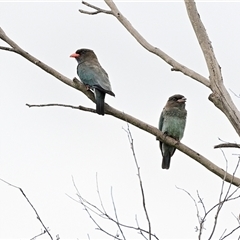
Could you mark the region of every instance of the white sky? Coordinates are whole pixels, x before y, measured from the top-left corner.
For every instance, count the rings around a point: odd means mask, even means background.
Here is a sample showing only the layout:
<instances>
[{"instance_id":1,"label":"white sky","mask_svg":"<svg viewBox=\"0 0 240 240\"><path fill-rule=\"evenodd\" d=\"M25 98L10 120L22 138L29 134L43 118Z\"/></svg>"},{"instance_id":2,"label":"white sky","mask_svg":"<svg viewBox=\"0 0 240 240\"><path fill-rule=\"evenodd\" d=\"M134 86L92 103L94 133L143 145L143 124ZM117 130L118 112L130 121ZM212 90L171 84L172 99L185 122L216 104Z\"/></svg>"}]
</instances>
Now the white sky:
<instances>
[{"instance_id":1,"label":"white sky","mask_svg":"<svg viewBox=\"0 0 240 240\"><path fill-rule=\"evenodd\" d=\"M111 192L112 187L120 222L134 226L137 213L140 227L148 229L141 203L141 197L133 158L125 131L126 123L106 115L102 117L94 114L63 108L28 108L24 104L59 103L96 107L83 94L67 86L16 54L0 50L0 105L1 109L0 128L0 178L21 187L37 210L45 225L49 227L54 238L58 233L61 239L87 239L87 234L93 239L107 239L106 235L97 230L81 205L71 200L66 194L75 197L76 192L72 183L72 175L80 192L89 201L100 206L96 190L96 172L102 198L107 211L112 215ZM225 168L225 160L220 150L214 150L213 146L221 142L217 138L232 142L239 142L239 138L225 116L208 101L210 91L202 85L178 72L170 71L171 67L154 55L143 49L113 16L101 14L93 16L78 13L78 8L84 8L80 2L64 3L0 3L0 25L9 37L24 49L69 78L76 77L76 62L68 56L80 48L90 48L95 51L103 68L108 72L115 97L107 96L106 102L118 109L134 116L152 125L157 126L159 116L169 96L179 92L187 98L188 119L184 137L182 142L211 160L220 167ZM130 125L134 141L135 150L141 170L147 206L152 224L152 231L161 239L197 239L197 234L194 230L197 220L194 204L187 194L177 189L176 186L186 189L195 197L198 190L208 209L218 202L222 180L178 150L172 158L170 171L161 170L161 155L156 138ZM187 15L184 2L147 2L129 3L117 2L117 6L133 25L148 41L188 67L208 78L207 68ZM197 3L200 15L212 42L219 63L221 67L226 87L239 94L240 83L239 60L240 47L239 42L240 3ZM1 198L0 203L0 239L29 239L40 233L42 228L33 211L19 191L0 181ZM239 200L227 204L221 215L215 237L219 239L225 228L229 231L238 225L232 214L240 214ZM238 158L233 153L240 153L236 149L224 150L229 162L229 172L233 171ZM211 230L214 216L210 215L205 226L204 237L208 237ZM140 239L141 235L126 231L128 239ZM103 222L113 234L117 232L116 226ZM231 94L234 101L238 107L240 99ZM103 2L94 3L100 7L108 9ZM49 239L46 234L38 239ZM239 232L231 237L237 239ZM0 46L8 46L1 41Z\"/></svg>"}]
</instances>

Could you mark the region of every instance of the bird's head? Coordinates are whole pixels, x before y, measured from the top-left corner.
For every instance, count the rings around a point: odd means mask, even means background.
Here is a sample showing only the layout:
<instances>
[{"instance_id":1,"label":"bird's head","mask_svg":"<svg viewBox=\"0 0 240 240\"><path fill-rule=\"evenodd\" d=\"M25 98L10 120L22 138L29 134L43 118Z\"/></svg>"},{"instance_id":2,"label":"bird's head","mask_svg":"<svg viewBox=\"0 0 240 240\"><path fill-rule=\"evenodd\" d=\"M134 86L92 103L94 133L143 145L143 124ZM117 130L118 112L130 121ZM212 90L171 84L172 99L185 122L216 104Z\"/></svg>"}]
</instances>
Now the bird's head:
<instances>
[{"instance_id":1,"label":"bird's head","mask_svg":"<svg viewBox=\"0 0 240 240\"><path fill-rule=\"evenodd\" d=\"M170 97L169 98L167 104L168 107L172 107L185 108L185 105L186 99L183 95L177 94L174 95Z\"/></svg>"},{"instance_id":2,"label":"bird's head","mask_svg":"<svg viewBox=\"0 0 240 240\"><path fill-rule=\"evenodd\" d=\"M88 49L80 49L78 50L74 53L69 56L72 57L76 59L79 63L84 61L89 60L95 59L97 58L95 54L92 50Z\"/></svg>"}]
</instances>

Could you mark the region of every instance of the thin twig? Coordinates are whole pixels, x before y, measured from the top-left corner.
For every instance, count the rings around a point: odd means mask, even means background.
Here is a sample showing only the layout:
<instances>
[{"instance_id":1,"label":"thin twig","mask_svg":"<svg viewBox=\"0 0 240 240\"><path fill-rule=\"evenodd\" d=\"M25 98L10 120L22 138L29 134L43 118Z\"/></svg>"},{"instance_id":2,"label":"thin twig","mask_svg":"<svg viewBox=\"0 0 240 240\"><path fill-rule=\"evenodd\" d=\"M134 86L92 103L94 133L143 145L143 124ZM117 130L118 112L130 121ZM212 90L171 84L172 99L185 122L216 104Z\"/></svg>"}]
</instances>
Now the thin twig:
<instances>
[{"instance_id":1,"label":"thin twig","mask_svg":"<svg viewBox=\"0 0 240 240\"><path fill-rule=\"evenodd\" d=\"M136 214L135 219L136 223L138 228L140 229L139 232L146 240L147 240L149 239L145 236L143 231L141 231L138 221L137 216Z\"/></svg>"},{"instance_id":2,"label":"thin twig","mask_svg":"<svg viewBox=\"0 0 240 240\"><path fill-rule=\"evenodd\" d=\"M81 197L81 196L79 191L76 185L73 176L72 178L73 184L77 192L79 199L79 201L84 208L84 209L87 213L90 218L94 223L97 227L96 229L101 231L108 235L109 236L114 237L112 238L119 240L123 240L117 236L110 233L101 227L99 223L98 225L98 222L94 219L89 211L90 210L92 210L88 208L84 202L86 201ZM102 217L101 215L97 214L97 215ZM95 205L90 204L93 206ZM101 212L100 209L99 211Z\"/></svg>"},{"instance_id":3,"label":"thin twig","mask_svg":"<svg viewBox=\"0 0 240 240\"><path fill-rule=\"evenodd\" d=\"M76 106L65 104L52 103L48 104L28 104L27 102L26 106L30 107L28 108L35 107L50 107L54 106L61 107L65 107L69 108L76 109L89 112L96 113L96 110L94 109L85 107L80 105L78 106Z\"/></svg>"},{"instance_id":4,"label":"thin twig","mask_svg":"<svg viewBox=\"0 0 240 240\"><path fill-rule=\"evenodd\" d=\"M219 239L222 240L226 238L232 234L237 230L240 229L240 225L238 226L232 230L232 231L227 234L222 238ZM240 236L237 238L240 239Z\"/></svg>"},{"instance_id":5,"label":"thin twig","mask_svg":"<svg viewBox=\"0 0 240 240\"><path fill-rule=\"evenodd\" d=\"M124 240L126 240L126 239L120 224L119 225L119 221L116 208L113 196L112 186L111 188L111 197L113 206L116 219L116 222L119 229Z\"/></svg>"},{"instance_id":6,"label":"thin twig","mask_svg":"<svg viewBox=\"0 0 240 240\"><path fill-rule=\"evenodd\" d=\"M147 209L146 204L145 196L140 172L140 167L139 167L137 159L134 148L133 139L129 126L128 122L127 125L127 130L126 130L130 145L134 159L137 170L137 174L140 186L142 198L142 203L146 218L147 218L149 234L149 240L151 240L151 224Z\"/></svg>"},{"instance_id":7,"label":"thin twig","mask_svg":"<svg viewBox=\"0 0 240 240\"><path fill-rule=\"evenodd\" d=\"M199 233L198 238L199 240L201 239L201 235L202 235L204 228L205 230L204 226L206 219L201 217L198 219L200 220L199 223ZM199 202L201 205L203 209L204 213L205 216L206 214L206 208L202 198L201 198L199 193L197 190L197 194L199 201Z\"/></svg>"},{"instance_id":8,"label":"thin twig","mask_svg":"<svg viewBox=\"0 0 240 240\"><path fill-rule=\"evenodd\" d=\"M0 46L0 50L10 51L11 52L18 53L14 48L4 47L5 46Z\"/></svg>"},{"instance_id":9,"label":"thin twig","mask_svg":"<svg viewBox=\"0 0 240 240\"><path fill-rule=\"evenodd\" d=\"M96 183L98 196L103 212L103 213L107 215L106 211L103 204L99 189L98 181L98 177L96 172Z\"/></svg>"},{"instance_id":10,"label":"thin twig","mask_svg":"<svg viewBox=\"0 0 240 240\"><path fill-rule=\"evenodd\" d=\"M1 181L12 187L19 189L22 194L27 201L34 211L37 217L37 218L40 222L44 229L48 234L50 238L50 239L54 240L53 239L50 233L49 232L48 228L45 226L39 215L37 211L26 195L23 190L19 187L8 182L2 179L0 179L0 181Z\"/></svg>"},{"instance_id":11,"label":"thin twig","mask_svg":"<svg viewBox=\"0 0 240 240\"><path fill-rule=\"evenodd\" d=\"M235 92L230 89L229 90L238 98L240 98L240 94L237 95Z\"/></svg>"},{"instance_id":12,"label":"thin twig","mask_svg":"<svg viewBox=\"0 0 240 240\"><path fill-rule=\"evenodd\" d=\"M93 12L87 11L80 9L79 8L79 12L83 13L84 14L95 15L99 13L112 14L113 14L112 11L102 9L91 4L84 1L82 1L82 4L86 5L87 7L95 9L96 11Z\"/></svg>"},{"instance_id":13,"label":"thin twig","mask_svg":"<svg viewBox=\"0 0 240 240\"><path fill-rule=\"evenodd\" d=\"M218 207L216 213L214 217L214 222L211 234L210 233L209 239L211 239L216 229L218 219L219 215L224 203L225 203L229 192L232 184L230 184L227 192L223 200L222 199L224 188L226 175L226 173L222 182L221 189L219 197L219 202ZM220 149L222 153L226 163L225 172L227 172L228 168L228 161L226 157L224 152Z\"/></svg>"},{"instance_id":14,"label":"thin twig","mask_svg":"<svg viewBox=\"0 0 240 240\"><path fill-rule=\"evenodd\" d=\"M192 195L186 190L177 186L175 186L176 188L183 191L187 194L188 194L190 198L191 198L194 203L197 213L197 216L199 224L199 230L196 226L196 229L200 231L200 233L203 228L203 225L204 221L202 221L202 219L200 215L198 206L196 201Z\"/></svg>"},{"instance_id":15,"label":"thin twig","mask_svg":"<svg viewBox=\"0 0 240 240\"><path fill-rule=\"evenodd\" d=\"M201 198L199 193L197 189L197 195L200 203L201 203L204 213L205 215L206 213L206 208L202 198Z\"/></svg>"},{"instance_id":16,"label":"thin twig","mask_svg":"<svg viewBox=\"0 0 240 240\"><path fill-rule=\"evenodd\" d=\"M217 148L240 148L240 144L234 143L226 143L222 144L219 144L214 146L215 150Z\"/></svg>"},{"instance_id":17,"label":"thin twig","mask_svg":"<svg viewBox=\"0 0 240 240\"><path fill-rule=\"evenodd\" d=\"M77 202L81 204L87 212L91 220L95 223L98 228L98 230L102 230L101 229L99 225L96 221L97 220L93 221L94 219L92 215L91 216L91 212L100 217L104 219L106 219L120 225L122 227L126 228L131 229L149 234L149 232L148 231L141 228L139 226L137 227L132 226L120 223L102 210L82 197L74 181L73 176L72 178L73 183L75 190L76 188L77 195L79 200L77 200L66 194L68 197ZM151 236L155 238L157 240L159 240L157 236L156 235L151 233ZM111 234L111 236L116 236L112 234Z\"/></svg>"},{"instance_id":18,"label":"thin twig","mask_svg":"<svg viewBox=\"0 0 240 240\"><path fill-rule=\"evenodd\" d=\"M46 233L47 233L45 229L44 231L30 239L30 240L34 240L38 237L44 235Z\"/></svg>"}]
</instances>

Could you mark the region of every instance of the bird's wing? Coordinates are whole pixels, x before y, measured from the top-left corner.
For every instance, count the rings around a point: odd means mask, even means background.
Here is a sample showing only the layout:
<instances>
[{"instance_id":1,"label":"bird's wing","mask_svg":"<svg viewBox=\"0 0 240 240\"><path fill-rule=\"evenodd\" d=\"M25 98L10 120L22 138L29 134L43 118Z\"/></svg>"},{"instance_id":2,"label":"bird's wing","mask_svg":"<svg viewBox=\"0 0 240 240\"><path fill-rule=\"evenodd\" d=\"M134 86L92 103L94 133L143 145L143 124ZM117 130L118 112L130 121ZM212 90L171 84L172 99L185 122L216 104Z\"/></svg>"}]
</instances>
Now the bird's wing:
<instances>
[{"instance_id":1,"label":"bird's wing","mask_svg":"<svg viewBox=\"0 0 240 240\"><path fill-rule=\"evenodd\" d=\"M164 115L163 117L164 113L163 115L164 110L163 110L160 116L159 121L159 126L158 127L161 132L162 130L164 119Z\"/></svg>"},{"instance_id":2,"label":"bird's wing","mask_svg":"<svg viewBox=\"0 0 240 240\"><path fill-rule=\"evenodd\" d=\"M93 87L99 88L101 90L105 90L106 92L111 91L112 91L108 76L108 75L104 69L99 65L93 65L85 63L83 64L79 64L78 67L77 71L80 78L84 83L89 85Z\"/></svg>"},{"instance_id":3,"label":"bird's wing","mask_svg":"<svg viewBox=\"0 0 240 240\"><path fill-rule=\"evenodd\" d=\"M164 118L163 115L163 112L162 112L159 119L159 123L158 127L161 132L162 130ZM159 144L162 153L163 155L162 147L162 143L160 140L159 142L160 146ZM156 140L159 140L157 136Z\"/></svg>"}]
</instances>

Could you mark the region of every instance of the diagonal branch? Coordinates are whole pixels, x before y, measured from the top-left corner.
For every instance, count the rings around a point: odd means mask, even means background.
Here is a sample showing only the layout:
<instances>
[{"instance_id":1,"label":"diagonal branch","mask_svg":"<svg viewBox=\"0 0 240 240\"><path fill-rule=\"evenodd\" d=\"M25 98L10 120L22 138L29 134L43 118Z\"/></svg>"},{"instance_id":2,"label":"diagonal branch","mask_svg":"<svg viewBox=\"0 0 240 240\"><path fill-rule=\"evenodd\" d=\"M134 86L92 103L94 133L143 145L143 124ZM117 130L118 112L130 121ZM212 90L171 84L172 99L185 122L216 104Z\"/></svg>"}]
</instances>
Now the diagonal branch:
<instances>
[{"instance_id":1,"label":"diagonal branch","mask_svg":"<svg viewBox=\"0 0 240 240\"><path fill-rule=\"evenodd\" d=\"M162 141L172 146L173 146L193 159L221 178L230 183L231 183L236 186L240 186L240 179L226 172L221 168L216 165L206 158L190 148L180 142L179 142L164 134L155 127L140 120L126 113L120 111L114 108L107 104L105 104L106 108L105 110L107 114L127 122L135 126L140 129L149 133L155 136ZM64 105L64 107L70 107L74 109L79 109L79 105L74 107L69 105ZM28 104L31 106L44 106L43 104L41 105L32 105ZM55 105L51 103L51 106L60 106L60 104Z\"/></svg>"},{"instance_id":2,"label":"diagonal branch","mask_svg":"<svg viewBox=\"0 0 240 240\"><path fill-rule=\"evenodd\" d=\"M209 88L210 84L209 80L198 73L192 70L181 64L161 50L159 48L155 47L148 42L143 37L132 25L124 16L118 9L112 0L105 0L105 2L109 7L112 10L108 12L101 11L99 12L106 13L111 13L111 15L114 15L127 30L145 49L154 54L158 56L171 66L172 66L171 71L177 71L181 72L185 75L203 84L207 87ZM94 12L95 13L88 12L82 10L79 12L86 14L97 14ZM88 3L88 6L94 9L98 9L99 8L95 6ZM83 1L83 4L87 5L87 3Z\"/></svg>"},{"instance_id":3,"label":"diagonal branch","mask_svg":"<svg viewBox=\"0 0 240 240\"><path fill-rule=\"evenodd\" d=\"M201 164L209 170L218 176L223 179L225 176L225 171L200 154L181 143L167 136L160 131L155 127L136 118L130 115L116 109L105 103L105 112L109 115L127 122L155 136L163 142L173 146L193 159ZM75 78L72 80L68 78L49 66L42 62L25 51L21 48L5 34L3 30L0 27L0 38L11 46L14 50L16 52L29 61L33 63L62 82L80 91L87 96L90 100L94 102L94 96L92 92L87 90L85 86L80 81ZM240 178L234 177L230 174L226 172L226 181L238 186L240 185ZM79 109L79 107L74 107L75 109ZM87 110L86 108L80 110ZM91 112L93 110L88 110Z\"/></svg>"},{"instance_id":4,"label":"diagonal branch","mask_svg":"<svg viewBox=\"0 0 240 240\"><path fill-rule=\"evenodd\" d=\"M8 182L2 179L0 179L0 181L1 181L14 188L19 189L22 194L27 201L34 211L37 217L37 218L40 222L44 229L44 231L41 235L45 233L47 233L49 235L50 239L54 240L53 239L50 233L49 232L48 228L45 226L39 215L37 211L26 195L23 190L19 187Z\"/></svg>"},{"instance_id":5,"label":"diagonal branch","mask_svg":"<svg viewBox=\"0 0 240 240\"><path fill-rule=\"evenodd\" d=\"M2 47L0 49L3 50L11 51L17 53L26 59L39 67L48 73L52 75L58 79L62 82L84 93L87 97L93 101L95 101L92 92L87 90L85 86L80 81L75 78L72 80L66 77L54 69L39 60L27 52L25 51L12 40L8 37L2 29L0 26L0 39L1 39L7 43L12 47L12 49L8 48Z\"/></svg>"},{"instance_id":6,"label":"diagonal branch","mask_svg":"<svg viewBox=\"0 0 240 240\"><path fill-rule=\"evenodd\" d=\"M110 8L112 13L135 39L147 50L152 53L155 54L161 58L167 63L172 66L172 71L179 71L187 76L192 78L201 83L212 90L212 92L209 97L209 100L213 102L215 106L221 110L227 117L238 134L240 136L240 129L239 125L240 119L240 114L237 108L234 104L228 92L223 84L223 81L221 73L221 69L215 57L211 43L206 33L204 26L199 17L194 0L185 0L186 7L188 12L189 18L192 24L205 58L208 68L210 75L210 81L206 78L194 71L179 63L157 47L155 47L145 40L145 39L132 25L124 16L119 10L115 4L112 0L105 0L105 2ZM96 8L94 5L90 7Z\"/></svg>"},{"instance_id":7,"label":"diagonal branch","mask_svg":"<svg viewBox=\"0 0 240 240\"><path fill-rule=\"evenodd\" d=\"M127 30L145 49L154 54L158 56L171 66L173 67L171 71L179 71L186 75L186 76L190 77L203 84L207 87L210 87L210 83L209 80L196 72L192 70L181 64L161 50L159 48L155 47L148 42L132 25L124 16L119 10L115 4L112 0L105 0L105 2L109 7L114 15Z\"/></svg>"},{"instance_id":8,"label":"diagonal branch","mask_svg":"<svg viewBox=\"0 0 240 240\"><path fill-rule=\"evenodd\" d=\"M221 68L219 65L215 56L211 42L206 32L206 30L201 20L195 4L194 0L185 0L186 9L191 23L194 30L200 46L204 55L210 76L210 87L213 93L209 95L209 100L213 102L215 106L221 110L227 117L238 134L240 136L240 129L239 125L240 119L240 114L237 108L234 104L230 96L223 83L223 78L221 72Z\"/></svg>"}]
</instances>

